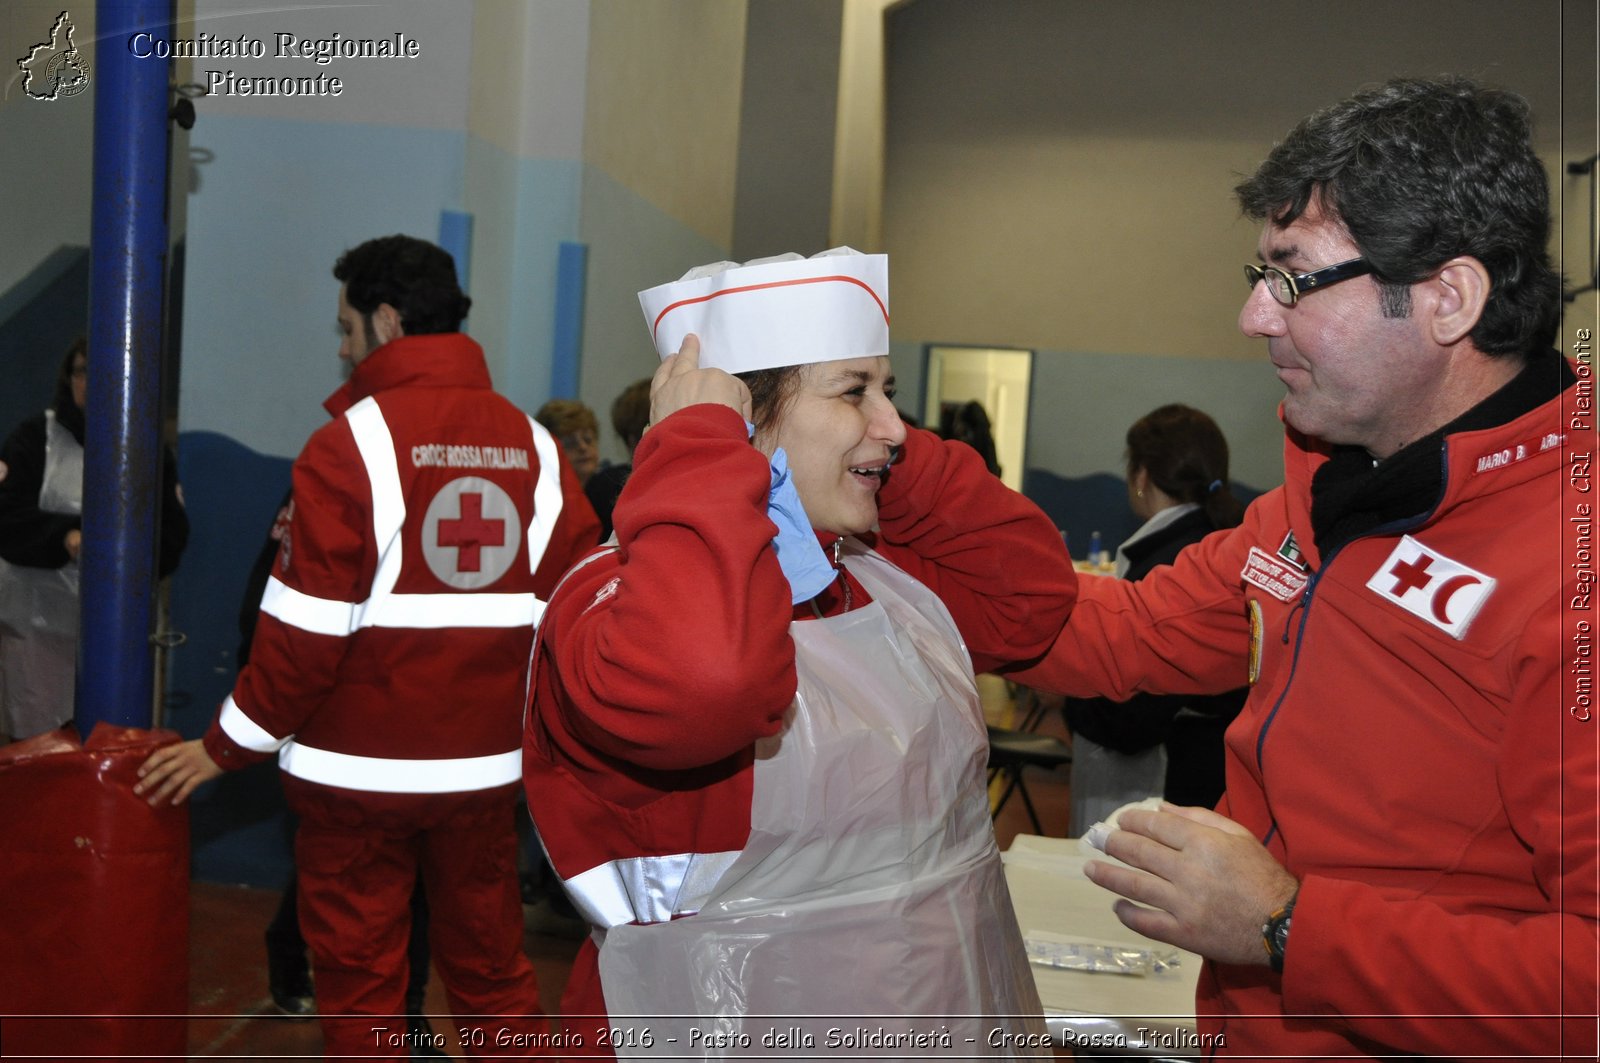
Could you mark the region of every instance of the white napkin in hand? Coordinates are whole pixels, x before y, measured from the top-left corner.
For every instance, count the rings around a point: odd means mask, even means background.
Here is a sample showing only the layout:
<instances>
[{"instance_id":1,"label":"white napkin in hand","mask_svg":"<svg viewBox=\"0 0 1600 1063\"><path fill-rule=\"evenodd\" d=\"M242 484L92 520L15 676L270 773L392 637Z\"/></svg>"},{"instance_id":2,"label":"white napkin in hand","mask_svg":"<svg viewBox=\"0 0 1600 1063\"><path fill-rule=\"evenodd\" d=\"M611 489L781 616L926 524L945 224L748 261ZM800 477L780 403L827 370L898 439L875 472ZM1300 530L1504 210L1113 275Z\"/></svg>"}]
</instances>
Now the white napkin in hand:
<instances>
[{"instance_id":1,"label":"white napkin in hand","mask_svg":"<svg viewBox=\"0 0 1600 1063\"><path fill-rule=\"evenodd\" d=\"M1094 824L1080 839L1080 846L1088 853L1104 853L1105 845L1111 832L1118 829L1120 819L1123 814L1132 810L1141 810L1160 811L1164 799L1158 797L1151 797L1121 806L1107 819Z\"/></svg>"}]
</instances>

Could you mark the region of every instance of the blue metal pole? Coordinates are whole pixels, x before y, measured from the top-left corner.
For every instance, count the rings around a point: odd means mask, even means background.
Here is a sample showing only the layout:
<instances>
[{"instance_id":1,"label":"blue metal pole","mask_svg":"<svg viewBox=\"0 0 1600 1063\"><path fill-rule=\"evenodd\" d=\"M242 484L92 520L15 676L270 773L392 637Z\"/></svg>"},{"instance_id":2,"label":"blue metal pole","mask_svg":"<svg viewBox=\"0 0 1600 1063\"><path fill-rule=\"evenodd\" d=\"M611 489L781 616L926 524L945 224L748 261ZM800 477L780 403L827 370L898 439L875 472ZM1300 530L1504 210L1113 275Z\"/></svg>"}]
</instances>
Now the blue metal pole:
<instances>
[{"instance_id":1,"label":"blue metal pole","mask_svg":"<svg viewBox=\"0 0 1600 1063\"><path fill-rule=\"evenodd\" d=\"M550 398L577 398L579 394L579 376L582 348L582 330L586 283L587 244L562 241L558 250L556 299Z\"/></svg>"},{"instance_id":2,"label":"blue metal pole","mask_svg":"<svg viewBox=\"0 0 1600 1063\"><path fill-rule=\"evenodd\" d=\"M445 209L440 215L439 232L439 246L452 255L455 265L458 284L463 291L470 293L470 268L473 225L473 214Z\"/></svg>"},{"instance_id":3,"label":"blue metal pole","mask_svg":"<svg viewBox=\"0 0 1600 1063\"><path fill-rule=\"evenodd\" d=\"M163 288L167 246L166 191L168 142L166 125L171 60L135 57L127 46L128 37L143 30L170 39L171 0L97 0L89 337L85 448L80 645L76 722L85 738L98 721L148 728L152 718L154 659L150 638L153 622L156 526L160 509L160 369Z\"/></svg>"}]
</instances>

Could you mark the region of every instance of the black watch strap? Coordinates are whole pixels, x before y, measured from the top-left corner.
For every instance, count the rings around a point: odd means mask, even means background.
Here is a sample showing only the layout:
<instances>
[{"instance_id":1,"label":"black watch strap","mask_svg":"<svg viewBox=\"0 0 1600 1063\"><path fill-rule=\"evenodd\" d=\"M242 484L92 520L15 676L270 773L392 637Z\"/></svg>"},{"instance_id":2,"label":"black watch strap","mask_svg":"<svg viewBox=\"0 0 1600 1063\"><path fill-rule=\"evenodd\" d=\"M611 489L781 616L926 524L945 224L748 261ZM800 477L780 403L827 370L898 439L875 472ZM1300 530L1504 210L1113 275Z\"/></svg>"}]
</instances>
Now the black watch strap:
<instances>
[{"instance_id":1,"label":"black watch strap","mask_svg":"<svg viewBox=\"0 0 1600 1063\"><path fill-rule=\"evenodd\" d=\"M1268 955L1270 965L1275 972L1282 972L1292 916L1298 895L1298 890L1284 905L1269 915L1262 927L1263 943Z\"/></svg>"}]
</instances>

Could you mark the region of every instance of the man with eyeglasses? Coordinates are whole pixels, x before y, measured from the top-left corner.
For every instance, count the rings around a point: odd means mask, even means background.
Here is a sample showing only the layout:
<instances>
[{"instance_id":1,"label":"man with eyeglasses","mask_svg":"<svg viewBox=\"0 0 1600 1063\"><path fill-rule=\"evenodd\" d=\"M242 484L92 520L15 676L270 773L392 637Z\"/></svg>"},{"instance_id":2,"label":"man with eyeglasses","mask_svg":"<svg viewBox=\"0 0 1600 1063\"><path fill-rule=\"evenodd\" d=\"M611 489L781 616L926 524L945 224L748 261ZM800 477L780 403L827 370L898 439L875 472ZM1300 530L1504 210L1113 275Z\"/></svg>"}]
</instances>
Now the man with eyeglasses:
<instances>
[{"instance_id":1,"label":"man with eyeglasses","mask_svg":"<svg viewBox=\"0 0 1600 1063\"><path fill-rule=\"evenodd\" d=\"M1285 484L1254 502L1240 528L1217 532L1141 582L1086 578L1064 635L1022 682L1076 696L1221 691L1249 678L1251 698L1227 736L1227 792L1217 808L1126 812L1103 848L1128 866L1091 862L1089 877L1118 895L1117 914L1131 928L1206 956L1196 1002L1208 1054L1283 1058L1399 1054L1595 1055L1599 775L1595 724L1570 696L1573 631L1593 630L1586 583L1571 564L1562 499L1568 457L1590 450L1593 429L1574 384L1590 370L1552 350L1560 323L1560 284L1547 255L1550 225L1546 176L1530 145L1530 115L1522 98L1459 80L1397 80L1307 117L1236 191L1246 214L1264 222L1239 327L1262 339L1284 390Z\"/></svg>"}]
</instances>

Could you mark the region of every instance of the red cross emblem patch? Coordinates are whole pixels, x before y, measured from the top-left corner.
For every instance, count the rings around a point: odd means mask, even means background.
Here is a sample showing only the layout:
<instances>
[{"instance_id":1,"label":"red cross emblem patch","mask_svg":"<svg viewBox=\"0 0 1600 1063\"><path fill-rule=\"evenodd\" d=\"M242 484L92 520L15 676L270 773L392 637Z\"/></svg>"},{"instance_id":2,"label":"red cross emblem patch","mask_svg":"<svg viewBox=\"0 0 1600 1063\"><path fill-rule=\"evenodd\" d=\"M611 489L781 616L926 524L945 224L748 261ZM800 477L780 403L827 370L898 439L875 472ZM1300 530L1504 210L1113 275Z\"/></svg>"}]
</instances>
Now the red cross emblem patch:
<instances>
[{"instance_id":1,"label":"red cross emblem patch","mask_svg":"<svg viewBox=\"0 0 1600 1063\"><path fill-rule=\"evenodd\" d=\"M1403 536L1399 543L1366 584L1369 589L1460 640L1495 588L1495 579L1448 558L1409 536Z\"/></svg>"},{"instance_id":2,"label":"red cross emblem patch","mask_svg":"<svg viewBox=\"0 0 1600 1063\"><path fill-rule=\"evenodd\" d=\"M444 583L461 590L474 590L489 586L505 574L515 560L521 540L521 529L517 510L509 495L495 483L479 477L460 477L445 484L432 499L426 512L421 534L423 554L431 572Z\"/></svg>"}]
</instances>

